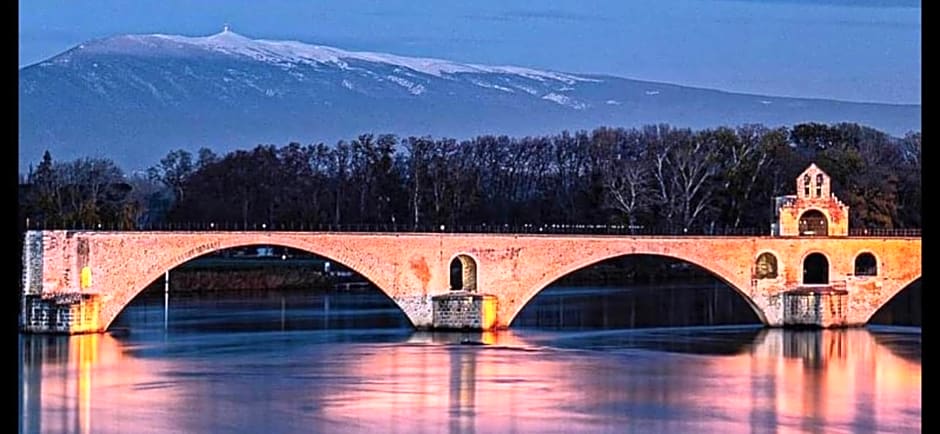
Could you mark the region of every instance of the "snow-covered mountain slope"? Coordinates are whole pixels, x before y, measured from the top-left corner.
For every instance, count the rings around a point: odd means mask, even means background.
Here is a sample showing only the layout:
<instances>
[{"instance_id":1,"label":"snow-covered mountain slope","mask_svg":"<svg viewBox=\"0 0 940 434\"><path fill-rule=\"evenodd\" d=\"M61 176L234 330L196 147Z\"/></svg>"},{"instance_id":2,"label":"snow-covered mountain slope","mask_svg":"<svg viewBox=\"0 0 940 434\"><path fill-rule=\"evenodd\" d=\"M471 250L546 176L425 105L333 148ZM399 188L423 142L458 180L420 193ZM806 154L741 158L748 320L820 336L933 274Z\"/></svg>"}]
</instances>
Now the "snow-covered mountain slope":
<instances>
[{"instance_id":1,"label":"snow-covered mountain slope","mask_svg":"<svg viewBox=\"0 0 940 434\"><path fill-rule=\"evenodd\" d=\"M37 162L46 148L59 160L92 155L112 158L127 169L145 168L157 162L169 149L209 147L220 152L262 144L333 142L367 132L464 138L480 134L531 135L602 126L635 126L662 122L695 128L756 122L772 125L788 125L800 122L858 122L898 135L920 128L920 105L871 104L739 94L598 75L572 74L511 66L472 65L445 60L350 51L292 41L254 40L227 30L204 38L169 35L125 35L87 42L59 55L19 70L20 169Z\"/></svg>"}]
</instances>

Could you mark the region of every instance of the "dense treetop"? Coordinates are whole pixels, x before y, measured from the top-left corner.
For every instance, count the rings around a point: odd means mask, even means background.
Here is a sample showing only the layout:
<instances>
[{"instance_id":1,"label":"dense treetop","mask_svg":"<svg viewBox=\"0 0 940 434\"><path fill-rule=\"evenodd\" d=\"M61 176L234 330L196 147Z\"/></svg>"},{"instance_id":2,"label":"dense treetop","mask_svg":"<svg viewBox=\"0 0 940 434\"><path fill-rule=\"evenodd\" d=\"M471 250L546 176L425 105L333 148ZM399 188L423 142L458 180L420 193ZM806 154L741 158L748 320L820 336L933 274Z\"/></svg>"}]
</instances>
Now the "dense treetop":
<instances>
[{"instance_id":1,"label":"dense treetop","mask_svg":"<svg viewBox=\"0 0 940 434\"><path fill-rule=\"evenodd\" d=\"M648 229L679 227L700 230L719 228L768 228L773 215L772 198L793 193L795 177L813 162L831 176L834 194L850 207L852 228L919 228L921 224L921 133L915 132L900 139L858 124L806 124L785 128L745 125L694 131L665 125L650 125L639 129L607 128L534 137L481 136L468 140L367 134L334 144L261 145L220 156L205 148L194 155L185 150L172 151L145 174L127 175L110 160L87 158L57 163L49 153L21 180L20 221L47 227L102 227L130 229L165 223L207 223L249 225L383 224L410 227L432 225L619 224Z\"/></svg>"}]
</instances>

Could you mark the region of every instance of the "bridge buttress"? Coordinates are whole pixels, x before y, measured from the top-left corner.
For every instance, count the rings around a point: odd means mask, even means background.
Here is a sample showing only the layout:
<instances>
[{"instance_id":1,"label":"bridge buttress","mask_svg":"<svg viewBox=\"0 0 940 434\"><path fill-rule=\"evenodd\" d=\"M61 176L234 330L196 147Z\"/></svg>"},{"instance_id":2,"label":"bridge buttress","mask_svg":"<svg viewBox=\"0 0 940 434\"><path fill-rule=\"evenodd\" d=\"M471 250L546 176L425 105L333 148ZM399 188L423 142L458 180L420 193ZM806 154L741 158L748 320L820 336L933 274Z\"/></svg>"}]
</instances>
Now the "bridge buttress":
<instances>
[{"instance_id":1,"label":"bridge buttress","mask_svg":"<svg viewBox=\"0 0 940 434\"><path fill-rule=\"evenodd\" d=\"M23 262L23 277L21 293L21 308L19 322L20 329L25 332L40 333L57 333L72 334L104 331L100 316L101 300L98 294L84 291L82 286L74 285L79 256L75 254L72 233L64 231L27 231L24 241ZM84 260L87 260L87 244L85 254Z\"/></svg>"}]
</instances>

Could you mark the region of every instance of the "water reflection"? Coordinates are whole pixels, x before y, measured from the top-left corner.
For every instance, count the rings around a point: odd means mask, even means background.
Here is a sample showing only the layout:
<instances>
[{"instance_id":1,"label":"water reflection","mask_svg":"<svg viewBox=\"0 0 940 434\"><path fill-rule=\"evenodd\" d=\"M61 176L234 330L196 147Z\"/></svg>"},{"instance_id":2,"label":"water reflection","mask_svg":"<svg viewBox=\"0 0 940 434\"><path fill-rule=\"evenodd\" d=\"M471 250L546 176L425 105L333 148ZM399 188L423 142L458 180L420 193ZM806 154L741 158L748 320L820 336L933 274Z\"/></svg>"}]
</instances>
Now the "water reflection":
<instances>
[{"instance_id":1,"label":"water reflection","mask_svg":"<svg viewBox=\"0 0 940 434\"><path fill-rule=\"evenodd\" d=\"M475 399L476 379L476 351L464 351L460 349L453 349L449 353L450 365L449 400L449 429L451 433L470 433L475 432L474 418L476 405Z\"/></svg>"},{"instance_id":2,"label":"water reflection","mask_svg":"<svg viewBox=\"0 0 940 434\"><path fill-rule=\"evenodd\" d=\"M919 432L921 425L920 329L867 329L795 331L749 327L576 331L514 330L484 333L413 333L406 329L337 329L222 331L211 324L200 328L196 320L230 322L234 319L195 309L171 313L169 332L164 332L162 315L130 314L137 319L128 335L20 336L21 432L174 432L451 432L455 433L516 432ZM331 312L369 322L369 314L342 312ZM281 302L271 307L280 324ZM174 318L187 326L173 326Z\"/></svg>"},{"instance_id":3,"label":"water reflection","mask_svg":"<svg viewBox=\"0 0 940 434\"><path fill-rule=\"evenodd\" d=\"M22 432L119 432L145 421L151 432L198 432L234 429L245 432L303 429L309 423L324 430L345 429L386 432L394 426L401 432L434 431L446 426L449 432L487 432L517 429L541 431L613 429L624 424L642 431L693 431L876 432L920 430L920 363L902 358L876 342L876 333L863 330L790 332L762 329L741 354L729 355L662 352L655 339L620 339L636 346L577 349L570 345L553 348L551 335L493 334L493 345L469 345L458 335L415 334L414 340L403 344L336 344L324 347L297 345L281 357L271 353L233 357L208 356L201 360L120 356L127 352L126 344L106 334L66 338L22 336ZM657 339L670 337L661 330Z\"/></svg>"},{"instance_id":4,"label":"water reflection","mask_svg":"<svg viewBox=\"0 0 940 434\"><path fill-rule=\"evenodd\" d=\"M744 298L729 286L716 280L709 283L684 283L680 282L622 286L569 286L553 285L542 291L525 306L512 323L512 327L534 327L542 329L569 329L657 327L675 326L760 324L760 320Z\"/></svg>"},{"instance_id":5,"label":"water reflection","mask_svg":"<svg viewBox=\"0 0 940 434\"><path fill-rule=\"evenodd\" d=\"M20 337L21 421L24 432L37 432L42 425L46 431L79 432L84 433L91 432L92 420L92 398L95 387L92 374L103 357L110 365L120 354L117 341L107 335L91 334L71 337L57 336L40 336ZM45 407L63 407L57 417L40 420L38 416Z\"/></svg>"}]
</instances>

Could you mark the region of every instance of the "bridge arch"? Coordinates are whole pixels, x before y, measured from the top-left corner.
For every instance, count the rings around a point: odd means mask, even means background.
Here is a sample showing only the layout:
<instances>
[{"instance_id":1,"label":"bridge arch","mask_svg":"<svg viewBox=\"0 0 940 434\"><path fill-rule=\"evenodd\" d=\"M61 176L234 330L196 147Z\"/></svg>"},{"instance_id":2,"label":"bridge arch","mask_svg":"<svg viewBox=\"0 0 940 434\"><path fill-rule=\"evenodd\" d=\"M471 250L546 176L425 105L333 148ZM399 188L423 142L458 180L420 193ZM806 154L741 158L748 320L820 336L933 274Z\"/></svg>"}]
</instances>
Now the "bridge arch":
<instances>
[{"instance_id":1,"label":"bridge arch","mask_svg":"<svg viewBox=\"0 0 940 434\"><path fill-rule=\"evenodd\" d=\"M299 240L289 237L281 237L251 236L246 233L246 237L220 237L210 244L196 240L185 247L192 247L182 254L172 255L157 255L152 262L146 263L146 270L141 273L129 273L131 277L121 282L126 284L120 286L103 298L101 313L101 323L106 331L120 313L147 287L156 281L168 271L197 258L222 250L259 245L285 247L313 254L333 262L341 264L360 275L386 295L401 309L412 326L416 323L414 313L403 307L389 291L388 283L384 282L381 275L368 267L360 265L361 261L356 261L342 249L328 248L319 248L315 241ZM203 248L209 244L212 248Z\"/></svg>"},{"instance_id":2,"label":"bridge arch","mask_svg":"<svg viewBox=\"0 0 940 434\"><path fill-rule=\"evenodd\" d=\"M897 286L896 290L883 294L879 301L864 319L864 324L868 324L877 313L878 313L893 300L905 291L909 290L915 283L921 281L922 275L918 273L918 275L901 285ZM921 315L923 315L922 311Z\"/></svg>"},{"instance_id":3,"label":"bridge arch","mask_svg":"<svg viewBox=\"0 0 940 434\"><path fill-rule=\"evenodd\" d=\"M824 253L817 251L812 251L805 254L801 261L802 267L802 276L801 283L806 285L819 284L828 284L831 265L828 258Z\"/></svg>"},{"instance_id":4,"label":"bridge arch","mask_svg":"<svg viewBox=\"0 0 940 434\"><path fill-rule=\"evenodd\" d=\"M878 264L879 262L877 257L873 252L866 250L858 252L854 259L854 276L877 276L879 267Z\"/></svg>"},{"instance_id":5,"label":"bridge arch","mask_svg":"<svg viewBox=\"0 0 940 434\"><path fill-rule=\"evenodd\" d=\"M522 310L540 293L553 283L570 274L610 259L627 256L642 255L656 256L674 259L689 263L706 271L723 283L727 284L733 291L742 296L761 322L765 325L769 323L766 315L761 307L755 303L754 299L735 282L734 274L731 270L727 270L719 264L711 267L704 266L701 260L690 255L675 254L659 250L651 250L649 251L637 251L612 253L576 261L551 273L527 290L522 300L517 300L506 323L510 327Z\"/></svg>"}]
</instances>

